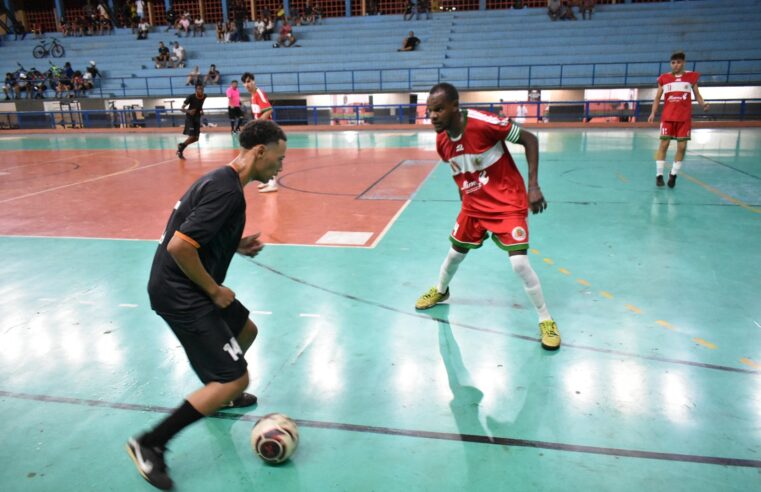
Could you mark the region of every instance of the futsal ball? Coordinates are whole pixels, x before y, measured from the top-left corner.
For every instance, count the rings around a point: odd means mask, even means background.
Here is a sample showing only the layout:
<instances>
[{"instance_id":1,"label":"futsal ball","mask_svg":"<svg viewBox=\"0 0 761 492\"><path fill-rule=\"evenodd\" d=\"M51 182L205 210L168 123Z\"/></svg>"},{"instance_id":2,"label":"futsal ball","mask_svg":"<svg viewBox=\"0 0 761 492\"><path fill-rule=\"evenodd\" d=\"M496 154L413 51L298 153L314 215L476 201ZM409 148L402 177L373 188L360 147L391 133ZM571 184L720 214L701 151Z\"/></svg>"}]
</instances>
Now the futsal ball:
<instances>
[{"instance_id":1,"label":"futsal ball","mask_svg":"<svg viewBox=\"0 0 761 492\"><path fill-rule=\"evenodd\" d=\"M287 460L295 450L299 441L299 433L296 423L288 416L278 413L273 413L264 416L253 426L251 437L251 443L253 451L268 464L279 464Z\"/></svg>"}]
</instances>

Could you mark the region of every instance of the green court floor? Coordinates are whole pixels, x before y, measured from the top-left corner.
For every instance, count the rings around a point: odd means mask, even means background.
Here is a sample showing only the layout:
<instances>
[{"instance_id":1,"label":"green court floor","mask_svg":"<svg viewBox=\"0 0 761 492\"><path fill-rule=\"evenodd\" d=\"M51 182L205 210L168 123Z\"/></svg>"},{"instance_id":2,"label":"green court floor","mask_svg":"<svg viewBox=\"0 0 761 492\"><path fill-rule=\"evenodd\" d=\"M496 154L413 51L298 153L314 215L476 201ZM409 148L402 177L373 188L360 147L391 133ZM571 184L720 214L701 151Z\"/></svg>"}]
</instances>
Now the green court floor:
<instances>
[{"instance_id":1,"label":"green court floor","mask_svg":"<svg viewBox=\"0 0 761 492\"><path fill-rule=\"evenodd\" d=\"M252 411L228 410L192 426L170 443L168 462L177 490L190 491L567 491L677 491L758 490L761 486L761 129L695 130L676 189L655 188L653 155L658 143L656 130L540 130L540 183L550 206L544 214L530 217L531 259L563 337L563 347L553 354L540 349L535 314L504 253L490 243L468 255L451 286L451 301L424 312L415 312L414 300L435 283L460 203L447 166L436 166L374 248L269 245L256 259L234 258L226 283L251 310L261 334L247 355L253 391L261 401ZM80 238L10 237L0 221L0 436L0 491L120 491L153 490L136 472L123 447L127 438L157 422L199 384L173 334L149 308L145 287L156 242ZM434 150L434 133L419 132L291 134L290 148L357 149L357 159L374 148L398 149L399 161L409 149ZM177 135L89 136L0 138L0 153L20 150L174 148ZM252 455L248 437L258 415L283 412L300 422L301 444L291 460L281 467L267 466ZM203 136L201 148L232 148L229 135ZM523 171L522 147L509 146ZM249 208L262 198L252 192ZM0 183L11 175L0 167Z\"/></svg>"}]
</instances>

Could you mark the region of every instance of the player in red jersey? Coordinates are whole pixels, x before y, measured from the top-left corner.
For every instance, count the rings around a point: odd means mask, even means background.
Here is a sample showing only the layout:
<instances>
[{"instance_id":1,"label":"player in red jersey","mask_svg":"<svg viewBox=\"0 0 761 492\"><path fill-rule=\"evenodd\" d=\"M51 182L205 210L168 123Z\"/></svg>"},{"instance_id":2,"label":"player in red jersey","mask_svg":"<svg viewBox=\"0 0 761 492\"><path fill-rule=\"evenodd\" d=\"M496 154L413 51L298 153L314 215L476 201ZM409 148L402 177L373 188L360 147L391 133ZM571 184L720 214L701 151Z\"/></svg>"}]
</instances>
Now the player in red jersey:
<instances>
[{"instance_id":1,"label":"player in red jersey","mask_svg":"<svg viewBox=\"0 0 761 492\"><path fill-rule=\"evenodd\" d=\"M708 111L709 107L700 94L698 87L699 73L695 72L685 71L685 53L676 51L671 57L670 63L672 71L658 76L658 87L648 122L653 122L660 103L661 96L665 94L664 107L661 118L660 133L661 142L656 155L656 185L660 187L664 186L663 174L666 154L672 139L677 139L677 150L668 181L668 187L673 188L687 148L687 142L690 138L692 111L692 92L704 111Z\"/></svg>"},{"instance_id":2,"label":"player in red jersey","mask_svg":"<svg viewBox=\"0 0 761 492\"><path fill-rule=\"evenodd\" d=\"M272 119L272 107L267 96L262 89L257 87L254 74L248 72L244 72L241 77L242 82L251 95L251 108L253 119ZM277 180L273 177L269 182L258 185L259 192L264 193L278 191Z\"/></svg>"},{"instance_id":3,"label":"player in red jersey","mask_svg":"<svg viewBox=\"0 0 761 492\"><path fill-rule=\"evenodd\" d=\"M431 121L437 133L437 151L442 160L451 167L454 180L458 186L462 203L461 210L450 236L452 246L441 268L438 284L420 297L416 304L416 309L428 309L448 299L450 282L469 250L479 248L490 233L497 246L508 252L512 268L522 281L526 292L538 313L542 347L551 350L559 348L561 340L557 325L547 309L539 280L528 259L528 239L527 212L529 207L534 214L544 211L547 205L538 183L538 144L536 136L512 123L508 118L502 119L493 114L474 110L460 109L458 90L449 83L439 83L430 90L427 105ZM528 194L521 175L507 148L505 140L524 146L528 167Z\"/></svg>"}]
</instances>

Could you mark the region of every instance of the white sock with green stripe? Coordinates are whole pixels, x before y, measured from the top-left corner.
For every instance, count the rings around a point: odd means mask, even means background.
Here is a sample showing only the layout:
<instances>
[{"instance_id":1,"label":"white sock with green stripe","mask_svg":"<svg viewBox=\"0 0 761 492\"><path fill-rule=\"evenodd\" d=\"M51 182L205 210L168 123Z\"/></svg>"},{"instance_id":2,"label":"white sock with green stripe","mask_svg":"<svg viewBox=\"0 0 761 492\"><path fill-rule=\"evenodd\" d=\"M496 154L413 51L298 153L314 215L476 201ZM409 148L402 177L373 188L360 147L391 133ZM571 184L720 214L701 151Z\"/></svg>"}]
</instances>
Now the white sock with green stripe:
<instances>
[{"instance_id":1,"label":"white sock with green stripe","mask_svg":"<svg viewBox=\"0 0 761 492\"><path fill-rule=\"evenodd\" d=\"M656 175L658 176L662 176L664 171L665 164L665 160L656 160Z\"/></svg>"},{"instance_id":2,"label":"white sock with green stripe","mask_svg":"<svg viewBox=\"0 0 761 492\"><path fill-rule=\"evenodd\" d=\"M439 280L437 287L438 292L445 293L461 262L462 262L466 255L465 253L460 253L451 248L450 248L449 252L441 267Z\"/></svg>"},{"instance_id":3,"label":"white sock with green stripe","mask_svg":"<svg viewBox=\"0 0 761 492\"><path fill-rule=\"evenodd\" d=\"M514 272L520 277L523 282L525 291L531 301L534 305L538 314L540 322L552 319L544 300L542 288L537 275L531 266L529 259L527 255L514 255L509 257Z\"/></svg>"}]
</instances>

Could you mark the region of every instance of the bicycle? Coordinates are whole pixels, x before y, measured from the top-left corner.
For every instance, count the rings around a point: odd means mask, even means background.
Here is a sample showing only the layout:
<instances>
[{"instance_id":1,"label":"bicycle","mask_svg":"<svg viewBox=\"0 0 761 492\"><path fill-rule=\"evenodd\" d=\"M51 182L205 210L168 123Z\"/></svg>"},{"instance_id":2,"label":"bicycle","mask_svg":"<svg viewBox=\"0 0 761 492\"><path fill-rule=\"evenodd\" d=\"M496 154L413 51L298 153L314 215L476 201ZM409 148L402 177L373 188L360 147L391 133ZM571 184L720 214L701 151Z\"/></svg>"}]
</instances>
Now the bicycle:
<instances>
[{"instance_id":1,"label":"bicycle","mask_svg":"<svg viewBox=\"0 0 761 492\"><path fill-rule=\"evenodd\" d=\"M43 38L38 45L33 48L33 56L36 58L42 58L50 54L56 58L62 58L65 54L65 50L62 44L55 38L47 39Z\"/></svg>"}]
</instances>

